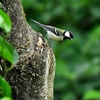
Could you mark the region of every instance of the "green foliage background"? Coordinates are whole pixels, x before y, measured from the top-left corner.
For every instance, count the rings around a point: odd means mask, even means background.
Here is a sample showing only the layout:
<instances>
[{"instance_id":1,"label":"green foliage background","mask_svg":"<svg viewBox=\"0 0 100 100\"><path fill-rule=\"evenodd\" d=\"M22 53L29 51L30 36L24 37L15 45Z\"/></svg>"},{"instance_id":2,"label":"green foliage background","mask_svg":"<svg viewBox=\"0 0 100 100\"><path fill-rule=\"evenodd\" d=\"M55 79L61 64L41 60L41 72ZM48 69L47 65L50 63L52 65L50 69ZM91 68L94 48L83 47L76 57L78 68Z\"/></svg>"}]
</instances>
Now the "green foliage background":
<instances>
[{"instance_id":1,"label":"green foliage background","mask_svg":"<svg viewBox=\"0 0 100 100\"><path fill-rule=\"evenodd\" d=\"M42 28L41 28L37 25L35 23L31 22L31 18L45 24L47 24L58 27L64 29L73 31L74 37L73 41L68 40L60 42L57 42L53 41L52 43L53 49L55 53L57 66L56 65L55 81L54 88L55 96L55 100L85 100L89 99L100 100L100 0L22 0L22 2L27 19L27 20L34 30L39 31L42 33L44 32Z\"/></svg>"}]
</instances>

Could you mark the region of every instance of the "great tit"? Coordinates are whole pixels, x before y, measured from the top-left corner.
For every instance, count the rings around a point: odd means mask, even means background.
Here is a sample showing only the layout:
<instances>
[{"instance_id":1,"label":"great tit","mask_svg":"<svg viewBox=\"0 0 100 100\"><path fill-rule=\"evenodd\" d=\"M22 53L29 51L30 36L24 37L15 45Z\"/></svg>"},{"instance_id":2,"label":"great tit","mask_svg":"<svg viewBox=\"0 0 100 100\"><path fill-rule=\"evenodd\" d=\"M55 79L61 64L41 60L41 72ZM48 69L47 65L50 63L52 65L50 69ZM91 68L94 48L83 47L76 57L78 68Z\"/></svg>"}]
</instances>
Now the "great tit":
<instances>
[{"instance_id":1,"label":"great tit","mask_svg":"<svg viewBox=\"0 0 100 100\"><path fill-rule=\"evenodd\" d=\"M49 39L50 40L61 41L67 39L68 39L72 40L73 36L72 32L60 29L53 26L45 25L40 23L40 22L34 20L30 20L34 22L43 28L46 32Z\"/></svg>"}]
</instances>

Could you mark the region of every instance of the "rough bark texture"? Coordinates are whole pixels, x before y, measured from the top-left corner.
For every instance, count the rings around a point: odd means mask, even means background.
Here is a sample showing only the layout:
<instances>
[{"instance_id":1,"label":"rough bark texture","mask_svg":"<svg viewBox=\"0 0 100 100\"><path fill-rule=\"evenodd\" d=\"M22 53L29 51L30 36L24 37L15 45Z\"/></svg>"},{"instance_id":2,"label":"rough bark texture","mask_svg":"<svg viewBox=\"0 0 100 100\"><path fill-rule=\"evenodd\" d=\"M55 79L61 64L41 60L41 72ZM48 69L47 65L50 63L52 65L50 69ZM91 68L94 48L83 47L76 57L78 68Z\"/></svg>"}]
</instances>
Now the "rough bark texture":
<instances>
[{"instance_id":1,"label":"rough bark texture","mask_svg":"<svg viewBox=\"0 0 100 100\"><path fill-rule=\"evenodd\" d=\"M9 14L13 23L13 27L10 35L9 38L10 43L16 48L20 56L18 64L15 65L13 70L11 70L8 74L7 79L9 82L12 88L12 92L13 100L53 100L53 84L55 69L55 57L51 48L42 36L41 34L34 31L31 28L26 21L24 14L24 12L21 5L20 0L2 0L3 5L3 9Z\"/></svg>"}]
</instances>

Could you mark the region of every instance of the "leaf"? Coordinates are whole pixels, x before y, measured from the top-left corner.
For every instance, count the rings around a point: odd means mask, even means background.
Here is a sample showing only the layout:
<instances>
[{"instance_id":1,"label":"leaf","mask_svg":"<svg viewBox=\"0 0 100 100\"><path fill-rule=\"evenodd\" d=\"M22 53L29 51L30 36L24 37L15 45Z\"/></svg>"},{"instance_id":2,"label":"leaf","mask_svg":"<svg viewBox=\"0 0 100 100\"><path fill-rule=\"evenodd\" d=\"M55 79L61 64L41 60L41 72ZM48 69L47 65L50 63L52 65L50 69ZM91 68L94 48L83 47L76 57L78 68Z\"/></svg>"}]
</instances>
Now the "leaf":
<instances>
[{"instance_id":1,"label":"leaf","mask_svg":"<svg viewBox=\"0 0 100 100\"><path fill-rule=\"evenodd\" d=\"M12 27L12 24L9 16L1 9L0 10L0 27L7 33L9 33Z\"/></svg>"},{"instance_id":2,"label":"leaf","mask_svg":"<svg viewBox=\"0 0 100 100\"><path fill-rule=\"evenodd\" d=\"M0 100L13 100L9 97L5 97L1 99Z\"/></svg>"},{"instance_id":3,"label":"leaf","mask_svg":"<svg viewBox=\"0 0 100 100\"><path fill-rule=\"evenodd\" d=\"M0 98L4 97L4 96L11 97L11 87L10 86L5 79L1 76L0 77ZM5 100L4 98L3 100ZM2 99L0 99L0 100L1 100ZM8 100L9 100L9 99L8 98Z\"/></svg>"},{"instance_id":4,"label":"leaf","mask_svg":"<svg viewBox=\"0 0 100 100\"><path fill-rule=\"evenodd\" d=\"M18 54L16 50L14 49L12 45L7 42L4 38L0 37L0 56L2 57L14 65L15 64L18 62Z\"/></svg>"},{"instance_id":5,"label":"leaf","mask_svg":"<svg viewBox=\"0 0 100 100\"><path fill-rule=\"evenodd\" d=\"M83 100L91 100L89 99L94 100L99 100L100 98L100 91L92 90L90 91L89 91L84 95Z\"/></svg>"}]
</instances>

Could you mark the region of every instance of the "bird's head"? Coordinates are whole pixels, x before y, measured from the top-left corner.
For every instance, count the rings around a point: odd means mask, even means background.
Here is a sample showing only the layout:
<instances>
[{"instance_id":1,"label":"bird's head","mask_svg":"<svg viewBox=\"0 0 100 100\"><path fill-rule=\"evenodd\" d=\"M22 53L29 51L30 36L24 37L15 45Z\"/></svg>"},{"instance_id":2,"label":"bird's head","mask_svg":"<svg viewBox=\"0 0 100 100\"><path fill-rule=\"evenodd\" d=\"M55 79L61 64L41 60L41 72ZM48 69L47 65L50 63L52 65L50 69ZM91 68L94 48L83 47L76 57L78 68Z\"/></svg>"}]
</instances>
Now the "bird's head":
<instances>
[{"instance_id":1,"label":"bird's head","mask_svg":"<svg viewBox=\"0 0 100 100\"><path fill-rule=\"evenodd\" d=\"M64 38L62 39L66 40L64 39L68 39L72 40L73 38L74 37L72 32L68 31L64 31L64 35L63 33Z\"/></svg>"}]
</instances>

